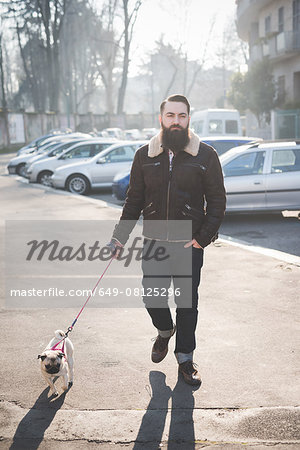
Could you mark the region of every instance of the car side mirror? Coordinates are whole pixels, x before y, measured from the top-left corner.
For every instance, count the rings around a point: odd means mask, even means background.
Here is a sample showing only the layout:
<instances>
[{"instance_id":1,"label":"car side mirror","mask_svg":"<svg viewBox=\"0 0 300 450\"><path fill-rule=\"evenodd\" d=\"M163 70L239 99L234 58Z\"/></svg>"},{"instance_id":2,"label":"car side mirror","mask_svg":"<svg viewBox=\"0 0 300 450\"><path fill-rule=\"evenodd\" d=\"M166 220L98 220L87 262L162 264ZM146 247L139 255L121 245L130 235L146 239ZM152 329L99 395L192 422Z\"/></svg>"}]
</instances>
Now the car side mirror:
<instances>
[{"instance_id":1,"label":"car side mirror","mask_svg":"<svg viewBox=\"0 0 300 450\"><path fill-rule=\"evenodd\" d=\"M107 160L103 157L102 157L97 160L97 164L104 164L106 161Z\"/></svg>"}]
</instances>

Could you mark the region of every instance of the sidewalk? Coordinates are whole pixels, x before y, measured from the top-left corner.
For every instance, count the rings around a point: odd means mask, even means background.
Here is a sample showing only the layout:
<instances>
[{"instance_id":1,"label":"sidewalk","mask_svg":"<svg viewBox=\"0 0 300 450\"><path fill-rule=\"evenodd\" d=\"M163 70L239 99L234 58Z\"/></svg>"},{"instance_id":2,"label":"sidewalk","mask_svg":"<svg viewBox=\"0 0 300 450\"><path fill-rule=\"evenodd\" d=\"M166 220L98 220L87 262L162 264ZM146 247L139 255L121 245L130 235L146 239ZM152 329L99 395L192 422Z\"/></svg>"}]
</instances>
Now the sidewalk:
<instances>
[{"instance_id":1,"label":"sidewalk","mask_svg":"<svg viewBox=\"0 0 300 450\"><path fill-rule=\"evenodd\" d=\"M165 360L157 365L150 361L151 340L156 334L144 309L98 309L90 307L84 311L70 336L75 348L75 376L74 385L67 394L54 399L49 394L39 370L38 353L43 350L57 328L66 329L78 311L74 309L38 310L1 310L1 335L2 346L0 366L1 391L0 448L58 449L113 448L150 449L164 448L185 450L196 448L231 449L253 448L300 449L299 320L300 267L237 247L223 241L207 247L200 291L199 316L195 357L203 380L202 386L195 391L177 377L177 367L173 352L174 339L170 341L170 350ZM55 210L60 218L79 219L117 218L120 212L99 202L26 186L14 201L9 187L14 181L8 178L3 181L7 195L0 206L5 217L56 219ZM30 200L25 204L25 198L30 188ZM60 393L60 379L57 385Z\"/></svg>"}]
</instances>

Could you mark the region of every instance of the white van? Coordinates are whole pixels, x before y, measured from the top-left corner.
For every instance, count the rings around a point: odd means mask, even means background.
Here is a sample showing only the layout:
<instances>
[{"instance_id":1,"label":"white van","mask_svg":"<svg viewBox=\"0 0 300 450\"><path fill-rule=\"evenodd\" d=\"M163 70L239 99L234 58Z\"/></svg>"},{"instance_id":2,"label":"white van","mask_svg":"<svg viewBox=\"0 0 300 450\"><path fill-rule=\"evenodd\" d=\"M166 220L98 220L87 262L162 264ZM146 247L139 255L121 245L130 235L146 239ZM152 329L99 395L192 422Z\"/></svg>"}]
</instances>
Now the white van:
<instances>
[{"instance_id":1,"label":"white van","mask_svg":"<svg viewBox=\"0 0 300 450\"><path fill-rule=\"evenodd\" d=\"M241 124L240 115L238 111L233 109L205 109L207 110L196 111L192 114L191 119L191 127L194 131L194 132L200 136L214 136L218 135L229 136L242 136L242 129Z\"/></svg>"}]
</instances>

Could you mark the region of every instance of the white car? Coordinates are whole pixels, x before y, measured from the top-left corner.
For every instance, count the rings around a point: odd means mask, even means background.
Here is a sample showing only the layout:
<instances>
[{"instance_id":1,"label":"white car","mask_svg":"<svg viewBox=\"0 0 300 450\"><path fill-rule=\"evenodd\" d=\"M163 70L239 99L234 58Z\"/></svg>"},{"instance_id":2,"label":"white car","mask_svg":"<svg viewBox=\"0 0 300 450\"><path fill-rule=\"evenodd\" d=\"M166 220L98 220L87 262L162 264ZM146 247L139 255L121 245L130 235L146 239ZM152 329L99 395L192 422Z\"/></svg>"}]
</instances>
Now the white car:
<instances>
[{"instance_id":1,"label":"white car","mask_svg":"<svg viewBox=\"0 0 300 450\"><path fill-rule=\"evenodd\" d=\"M42 152L37 151L39 152L33 154L30 159L26 162L24 171L25 173L25 177L29 178L28 177L27 172L28 169L32 164L47 158L53 157L57 157L76 144L83 141L88 139L83 137L81 138L74 138L69 140L65 140L62 142L51 144L48 145L46 149Z\"/></svg>"},{"instance_id":2,"label":"white car","mask_svg":"<svg viewBox=\"0 0 300 450\"><path fill-rule=\"evenodd\" d=\"M25 152L25 154L29 148L31 152L34 149L36 149L42 145L43 145L46 140L50 138L59 136L63 136L67 134L71 134L73 132L69 129L64 129L66 130L53 130L48 133L44 135L40 136L18 150L17 155L18 157L21 153Z\"/></svg>"},{"instance_id":3,"label":"white car","mask_svg":"<svg viewBox=\"0 0 300 450\"><path fill-rule=\"evenodd\" d=\"M61 155L54 157L50 157L34 163L29 166L26 171L26 175L30 182L37 182L46 185L51 186L50 179L55 169L61 166L69 164L74 161L91 158L116 142L116 139L94 138L77 143L72 146Z\"/></svg>"},{"instance_id":4,"label":"white car","mask_svg":"<svg viewBox=\"0 0 300 450\"><path fill-rule=\"evenodd\" d=\"M17 174L21 176L25 177L25 166L33 157L40 156L47 154L49 148L49 150L61 142L58 137L57 140L46 144L40 147L39 149L35 148L34 150L27 153L24 152L17 156L11 159L7 167L9 174Z\"/></svg>"},{"instance_id":5,"label":"white car","mask_svg":"<svg viewBox=\"0 0 300 450\"><path fill-rule=\"evenodd\" d=\"M17 174L21 176L25 176L25 165L33 156L45 154L51 149L53 145L56 145L70 139L75 138L86 138L91 136L81 133L74 133L72 134L64 135L60 135L52 137L46 139L40 147L36 147L28 148L28 151L20 153L19 155L11 159L7 167L9 174Z\"/></svg>"},{"instance_id":6,"label":"white car","mask_svg":"<svg viewBox=\"0 0 300 450\"><path fill-rule=\"evenodd\" d=\"M147 143L147 141L128 141L113 145L88 161L75 163L56 169L51 178L52 185L57 188L64 188L73 193L86 195L91 189L101 187L108 187L112 186L114 177L117 173L130 168L135 154L136 150Z\"/></svg>"},{"instance_id":7,"label":"white car","mask_svg":"<svg viewBox=\"0 0 300 450\"><path fill-rule=\"evenodd\" d=\"M264 143L263 141L252 145L236 147L221 155L220 160L222 166L227 197L226 212L272 211L295 210L300 210L300 146L296 141L286 142L280 142Z\"/></svg>"}]
</instances>

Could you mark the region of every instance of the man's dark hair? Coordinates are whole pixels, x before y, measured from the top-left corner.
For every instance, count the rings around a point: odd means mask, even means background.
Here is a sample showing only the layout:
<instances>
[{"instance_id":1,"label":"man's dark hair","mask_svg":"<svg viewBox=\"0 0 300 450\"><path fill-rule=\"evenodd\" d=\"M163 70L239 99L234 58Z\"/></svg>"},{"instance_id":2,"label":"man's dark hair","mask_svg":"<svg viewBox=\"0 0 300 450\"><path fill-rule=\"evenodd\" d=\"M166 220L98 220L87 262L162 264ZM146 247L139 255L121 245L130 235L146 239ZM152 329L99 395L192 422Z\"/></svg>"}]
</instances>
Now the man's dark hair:
<instances>
[{"instance_id":1,"label":"man's dark hair","mask_svg":"<svg viewBox=\"0 0 300 450\"><path fill-rule=\"evenodd\" d=\"M160 114L162 114L165 106L166 102L170 101L171 102L181 102L185 104L187 106L188 114L190 113L190 105L186 97L180 94L175 94L170 96L161 103L160 108Z\"/></svg>"}]
</instances>

